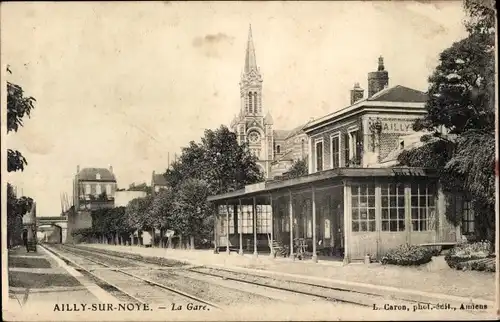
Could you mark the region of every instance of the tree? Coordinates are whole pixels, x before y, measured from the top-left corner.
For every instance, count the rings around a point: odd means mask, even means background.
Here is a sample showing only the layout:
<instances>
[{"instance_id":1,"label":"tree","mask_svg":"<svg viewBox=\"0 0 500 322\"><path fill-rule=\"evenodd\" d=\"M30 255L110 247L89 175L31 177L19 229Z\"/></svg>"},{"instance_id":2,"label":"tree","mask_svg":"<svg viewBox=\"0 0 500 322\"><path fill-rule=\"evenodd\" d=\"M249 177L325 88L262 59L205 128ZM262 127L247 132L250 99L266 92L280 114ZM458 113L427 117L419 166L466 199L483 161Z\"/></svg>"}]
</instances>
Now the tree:
<instances>
[{"instance_id":1,"label":"tree","mask_svg":"<svg viewBox=\"0 0 500 322\"><path fill-rule=\"evenodd\" d=\"M211 233L211 227L204 226L207 220L212 214L207 199L209 195L209 186L205 181L193 178L189 178L179 186L174 203L173 221L177 231L183 235L188 235L192 238L190 243L193 245L195 239L200 240L200 239L209 237Z\"/></svg>"},{"instance_id":2,"label":"tree","mask_svg":"<svg viewBox=\"0 0 500 322\"><path fill-rule=\"evenodd\" d=\"M494 242L495 188L495 144L495 98L494 94L495 82L495 26L494 9L478 1L465 0L464 4L468 17L466 24L469 35L464 39L455 43L441 53L439 65L429 78L429 97L426 105L427 115L422 119L415 122L414 129L431 131L431 135L422 136L426 143L421 147L402 153L398 159L404 165L436 168L440 173L440 179L444 189L453 192L459 191L471 198L478 221L478 238L486 238Z\"/></svg>"},{"instance_id":3,"label":"tree","mask_svg":"<svg viewBox=\"0 0 500 322\"><path fill-rule=\"evenodd\" d=\"M300 160L295 160L292 165L292 166L286 173L286 177L291 179L292 178L296 178L308 175L308 166L307 161L306 159L302 159Z\"/></svg>"},{"instance_id":4,"label":"tree","mask_svg":"<svg viewBox=\"0 0 500 322\"><path fill-rule=\"evenodd\" d=\"M7 83L7 131L8 133L12 131L17 132L19 128L23 126L23 118L26 116L30 117L31 112L34 108L34 103L36 100L30 96L26 96L21 86L8 82ZM7 166L8 172L17 171L23 171L25 166L27 165L27 161L20 151L8 149L8 159ZM8 73L12 73L8 66L7 68Z\"/></svg>"},{"instance_id":5,"label":"tree","mask_svg":"<svg viewBox=\"0 0 500 322\"><path fill-rule=\"evenodd\" d=\"M230 131L227 127L223 126L216 130L206 130L205 134L200 143L190 142L189 146L183 149L179 160L173 163L171 168L166 171L165 176L169 185L174 189L185 180L188 178L193 178L205 181L209 187L210 194L216 194L243 188L245 185L255 183L263 180L263 176L256 163L257 159L251 155L245 145L238 144L235 134Z\"/></svg>"},{"instance_id":6,"label":"tree","mask_svg":"<svg viewBox=\"0 0 500 322\"><path fill-rule=\"evenodd\" d=\"M21 243L22 217L28 212L29 212L34 202L32 198L23 196L18 199L15 193L14 189L10 183L7 183L7 230L9 247Z\"/></svg>"},{"instance_id":7,"label":"tree","mask_svg":"<svg viewBox=\"0 0 500 322\"><path fill-rule=\"evenodd\" d=\"M146 183L142 183L137 185L134 183L133 183L129 185L128 191L143 191L147 193L147 194L151 194L152 191L150 185L149 187Z\"/></svg>"}]
</instances>

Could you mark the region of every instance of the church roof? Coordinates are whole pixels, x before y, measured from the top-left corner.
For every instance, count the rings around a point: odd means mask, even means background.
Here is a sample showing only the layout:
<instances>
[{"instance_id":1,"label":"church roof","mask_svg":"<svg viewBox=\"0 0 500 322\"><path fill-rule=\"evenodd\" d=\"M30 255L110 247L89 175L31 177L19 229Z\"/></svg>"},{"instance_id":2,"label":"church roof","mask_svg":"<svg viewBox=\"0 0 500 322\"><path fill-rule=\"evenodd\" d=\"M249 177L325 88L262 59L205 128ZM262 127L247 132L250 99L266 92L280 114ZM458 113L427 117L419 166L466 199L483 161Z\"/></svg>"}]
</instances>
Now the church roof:
<instances>
[{"instance_id":1,"label":"church roof","mask_svg":"<svg viewBox=\"0 0 500 322\"><path fill-rule=\"evenodd\" d=\"M250 24L249 30L248 39L245 58L245 70L244 68L245 74L249 72L253 69L257 70L256 58L254 45L253 42L252 31L251 26Z\"/></svg>"},{"instance_id":2,"label":"church roof","mask_svg":"<svg viewBox=\"0 0 500 322\"><path fill-rule=\"evenodd\" d=\"M81 181L109 181L116 182L116 179L114 175L109 169L105 168L83 168L78 174L78 180ZM96 179L98 174L100 175L100 179Z\"/></svg>"},{"instance_id":3,"label":"church roof","mask_svg":"<svg viewBox=\"0 0 500 322\"><path fill-rule=\"evenodd\" d=\"M308 122L297 127L291 130L287 136L286 139L293 137L301 133L306 126L313 121L311 120L308 121Z\"/></svg>"},{"instance_id":4,"label":"church roof","mask_svg":"<svg viewBox=\"0 0 500 322\"><path fill-rule=\"evenodd\" d=\"M425 103L427 100L427 94L423 92L410 88L401 85L397 85L391 88L387 88L375 94L371 97L366 100L370 101L374 101L397 102L408 102Z\"/></svg>"},{"instance_id":5,"label":"church roof","mask_svg":"<svg viewBox=\"0 0 500 322\"><path fill-rule=\"evenodd\" d=\"M289 130L275 130L273 131L274 137L274 139L283 140L285 140L290 132L292 132Z\"/></svg>"}]
</instances>

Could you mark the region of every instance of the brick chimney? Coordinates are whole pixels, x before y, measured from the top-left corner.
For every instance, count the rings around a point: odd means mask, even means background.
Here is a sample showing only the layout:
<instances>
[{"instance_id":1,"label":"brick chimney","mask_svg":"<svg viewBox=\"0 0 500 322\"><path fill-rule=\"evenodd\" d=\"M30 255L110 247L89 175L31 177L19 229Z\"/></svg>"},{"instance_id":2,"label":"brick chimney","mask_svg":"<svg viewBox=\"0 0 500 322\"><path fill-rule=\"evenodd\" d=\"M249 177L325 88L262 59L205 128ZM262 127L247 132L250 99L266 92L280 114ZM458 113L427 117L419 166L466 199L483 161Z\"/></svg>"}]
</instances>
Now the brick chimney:
<instances>
[{"instance_id":1,"label":"brick chimney","mask_svg":"<svg viewBox=\"0 0 500 322\"><path fill-rule=\"evenodd\" d=\"M113 172L113 168L110 164L109 169L109 170L112 174Z\"/></svg>"},{"instance_id":2,"label":"brick chimney","mask_svg":"<svg viewBox=\"0 0 500 322\"><path fill-rule=\"evenodd\" d=\"M80 165L77 165L77 175L80 171Z\"/></svg>"},{"instance_id":3,"label":"brick chimney","mask_svg":"<svg viewBox=\"0 0 500 322\"><path fill-rule=\"evenodd\" d=\"M355 83L353 88L350 92L350 103L351 105L364 98L364 90L360 87L359 83Z\"/></svg>"},{"instance_id":4,"label":"brick chimney","mask_svg":"<svg viewBox=\"0 0 500 322\"><path fill-rule=\"evenodd\" d=\"M389 80L388 72L385 70L383 58L381 55L378 60L378 69L376 72L372 72L368 73L368 97L371 97L388 86Z\"/></svg>"}]
</instances>

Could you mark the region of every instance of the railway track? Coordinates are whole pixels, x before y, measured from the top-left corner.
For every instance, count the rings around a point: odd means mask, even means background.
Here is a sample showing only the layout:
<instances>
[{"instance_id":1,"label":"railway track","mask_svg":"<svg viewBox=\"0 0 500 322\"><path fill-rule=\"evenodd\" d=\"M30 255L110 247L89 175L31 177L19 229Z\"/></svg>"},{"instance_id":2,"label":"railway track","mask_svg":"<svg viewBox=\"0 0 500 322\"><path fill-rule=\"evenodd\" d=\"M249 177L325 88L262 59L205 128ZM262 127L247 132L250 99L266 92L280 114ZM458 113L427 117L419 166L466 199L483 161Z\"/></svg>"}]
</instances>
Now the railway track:
<instances>
[{"instance_id":1,"label":"railway track","mask_svg":"<svg viewBox=\"0 0 500 322\"><path fill-rule=\"evenodd\" d=\"M194 305L207 307L217 309L221 309L218 305L209 301L187 293L173 287L165 285L125 270L130 267L114 267L100 260L83 255L66 246L60 246L56 251L54 248L45 246L51 251L58 256L74 265L88 274L124 294L138 303L150 305L155 304L162 308L167 308L163 305L174 303L193 303ZM140 265L128 265L137 270L141 269Z\"/></svg>"},{"instance_id":2,"label":"railway track","mask_svg":"<svg viewBox=\"0 0 500 322\"><path fill-rule=\"evenodd\" d=\"M236 287L243 290L249 287L260 288L269 292L273 291L281 292L313 298L330 302L344 303L358 306L369 307L373 307L374 302L375 304L388 299L376 294L353 292L348 290L310 283L280 279L233 271L229 269L205 267L192 267L186 266L186 267L171 271L173 275L181 276L193 279L207 280L208 277L226 284L231 283ZM89 250L78 247L74 248L89 253L97 253L114 258L118 258L117 252L111 251L103 251L96 249ZM134 258L132 261L143 262L140 258ZM151 263L148 261L143 261L146 263Z\"/></svg>"}]
</instances>

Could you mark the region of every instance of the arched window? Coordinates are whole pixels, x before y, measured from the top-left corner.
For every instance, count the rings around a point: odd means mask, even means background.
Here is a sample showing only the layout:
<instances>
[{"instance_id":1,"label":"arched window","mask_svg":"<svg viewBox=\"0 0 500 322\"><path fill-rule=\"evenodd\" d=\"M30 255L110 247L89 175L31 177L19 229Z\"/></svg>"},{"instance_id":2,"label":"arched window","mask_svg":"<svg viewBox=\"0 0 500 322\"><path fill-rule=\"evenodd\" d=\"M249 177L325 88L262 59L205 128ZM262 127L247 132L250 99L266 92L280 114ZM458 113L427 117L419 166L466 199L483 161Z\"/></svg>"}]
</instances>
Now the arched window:
<instances>
[{"instance_id":1,"label":"arched window","mask_svg":"<svg viewBox=\"0 0 500 322\"><path fill-rule=\"evenodd\" d=\"M252 106L253 108L252 101L252 94L250 91L249 96L249 109L248 109L249 111L247 112L252 113Z\"/></svg>"},{"instance_id":2,"label":"arched window","mask_svg":"<svg viewBox=\"0 0 500 322\"><path fill-rule=\"evenodd\" d=\"M253 99L254 107L254 113L255 113L259 112L257 110L257 104L258 106L257 101L257 94L256 92L252 93L254 94L254 101Z\"/></svg>"}]
</instances>

